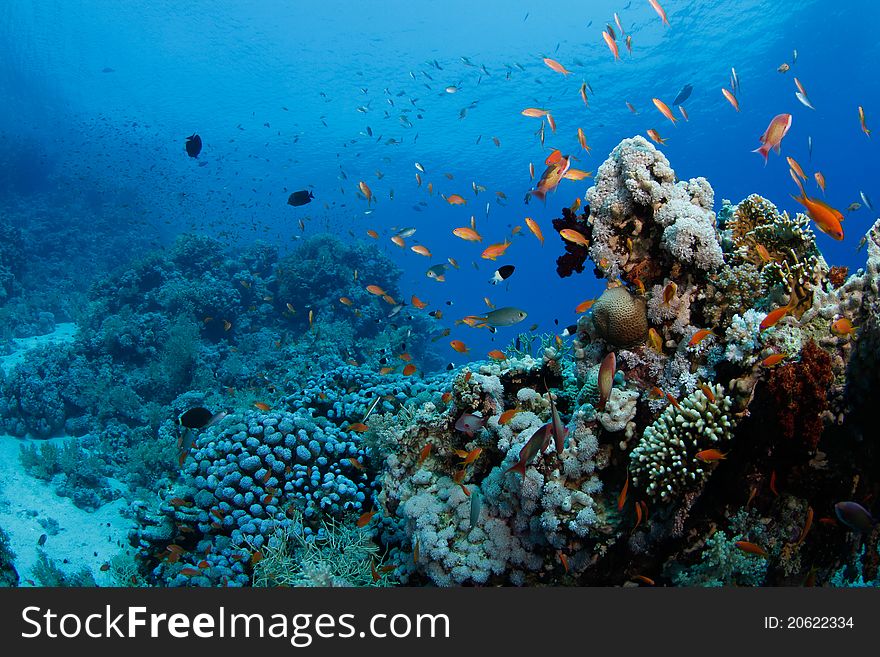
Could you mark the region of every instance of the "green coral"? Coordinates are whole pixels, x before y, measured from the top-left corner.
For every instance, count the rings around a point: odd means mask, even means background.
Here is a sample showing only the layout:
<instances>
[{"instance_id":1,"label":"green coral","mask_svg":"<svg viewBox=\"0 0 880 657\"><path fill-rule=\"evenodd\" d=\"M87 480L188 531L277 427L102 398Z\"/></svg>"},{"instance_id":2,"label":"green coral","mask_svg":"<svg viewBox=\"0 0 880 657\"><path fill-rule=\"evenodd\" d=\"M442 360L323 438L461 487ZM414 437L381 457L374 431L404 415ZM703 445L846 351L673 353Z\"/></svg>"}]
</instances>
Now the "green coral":
<instances>
[{"instance_id":1,"label":"green coral","mask_svg":"<svg viewBox=\"0 0 880 657\"><path fill-rule=\"evenodd\" d=\"M727 536L724 531L719 530L706 540L700 563L694 566L674 571L671 576L676 586L694 586L709 587L732 586L747 586L754 587L762 585L766 577L768 562L766 558L744 552L736 547L735 543L744 539L742 535Z\"/></svg>"},{"instance_id":2,"label":"green coral","mask_svg":"<svg viewBox=\"0 0 880 657\"><path fill-rule=\"evenodd\" d=\"M724 389L719 383L709 387L714 398L714 402L699 388L679 402L680 409L670 404L653 424L646 428L639 443L630 454L630 469L634 484L644 489L646 493L663 501L670 501L683 493L698 489L711 473L714 464L701 462L695 456L699 451L710 448L721 448L731 437L735 421L731 412L732 402L724 393Z\"/></svg>"}]
</instances>

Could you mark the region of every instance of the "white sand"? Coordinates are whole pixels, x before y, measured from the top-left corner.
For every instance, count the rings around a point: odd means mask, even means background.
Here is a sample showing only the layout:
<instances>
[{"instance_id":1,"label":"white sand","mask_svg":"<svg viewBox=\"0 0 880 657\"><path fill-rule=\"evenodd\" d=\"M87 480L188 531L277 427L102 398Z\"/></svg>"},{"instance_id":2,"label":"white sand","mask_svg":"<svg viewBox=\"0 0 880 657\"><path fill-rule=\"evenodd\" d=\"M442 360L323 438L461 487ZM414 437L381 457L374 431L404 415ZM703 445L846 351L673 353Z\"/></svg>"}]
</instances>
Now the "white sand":
<instances>
[{"instance_id":1,"label":"white sand","mask_svg":"<svg viewBox=\"0 0 880 657\"><path fill-rule=\"evenodd\" d=\"M39 537L47 531L37 521L50 518L59 522L59 531L55 536L50 535L42 549L66 573L76 572L85 567L89 568L99 586L114 586L110 573L100 571L101 565L129 547L126 535L133 522L122 517L118 512L128 505L123 498L107 504L92 513L77 508L70 499L57 496L50 484L32 477L21 468L19 457L20 446L28 442L42 443L47 441L30 441L0 434L0 525L10 537L12 550L16 553L15 566L20 576L20 586L30 586L25 580L33 579L32 568L37 562ZM66 439L52 439L52 442L60 442Z\"/></svg>"},{"instance_id":2,"label":"white sand","mask_svg":"<svg viewBox=\"0 0 880 657\"><path fill-rule=\"evenodd\" d=\"M74 338L76 330L76 323L59 323L53 332L45 335L13 339L16 349L10 354L0 356L0 368L7 374L19 363L23 361L25 353L29 350L44 345L71 342Z\"/></svg>"}]
</instances>

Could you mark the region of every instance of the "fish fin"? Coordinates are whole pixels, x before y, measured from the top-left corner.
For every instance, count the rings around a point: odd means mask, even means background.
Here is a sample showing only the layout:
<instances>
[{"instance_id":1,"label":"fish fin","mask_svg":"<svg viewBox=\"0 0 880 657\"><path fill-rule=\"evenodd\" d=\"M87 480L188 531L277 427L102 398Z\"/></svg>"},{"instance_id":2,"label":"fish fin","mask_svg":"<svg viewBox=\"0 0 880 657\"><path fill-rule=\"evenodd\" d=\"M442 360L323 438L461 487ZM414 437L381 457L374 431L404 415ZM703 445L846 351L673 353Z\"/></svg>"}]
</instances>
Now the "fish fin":
<instances>
[{"instance_id":1,"label":"fish fin","mask_svg":"<svg viewBox=\"0 0 880 657\"><path fill-rule=\"evenodd\" d=\"M765 144L760 147L751 151L753 152L761 154L764 160L764 165L766 166L768 161L769 155L769 148L767 148Z\"/></svg>"},{"instance_id":2,"label":"fish fin","mask_svg":"<svg viewBox=\"0 0 880 657\"><path fill-rule=\"evenodd\" d=\"M545 202L546 202L546 192L542 190L536 190L538 189L531 191L530 190L529 194L536 197Z\"/></svg>"},{"instance_id":3,"label":"fish fin","mask_svg":"<svg viewBox=\"0 0 880 657\"><path fill-rule=\"evenodd\" d=\"M520 461L514 465L504 472L517 472L521 474L524 480L526 473L526 468L527 466L525 462Z\"/></svg>"}]
</instances>

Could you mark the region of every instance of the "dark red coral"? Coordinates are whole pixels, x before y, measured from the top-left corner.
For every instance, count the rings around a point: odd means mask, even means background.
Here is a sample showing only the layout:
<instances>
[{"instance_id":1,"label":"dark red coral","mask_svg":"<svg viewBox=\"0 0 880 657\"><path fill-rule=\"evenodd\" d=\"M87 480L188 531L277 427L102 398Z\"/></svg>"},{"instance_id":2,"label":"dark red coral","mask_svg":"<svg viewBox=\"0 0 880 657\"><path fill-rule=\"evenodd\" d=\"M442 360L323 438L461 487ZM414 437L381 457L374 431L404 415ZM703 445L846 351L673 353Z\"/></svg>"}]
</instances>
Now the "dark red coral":
<instances>
[{"instance_id":1,"label":"dark red coral","mask_svg":"<svg viewBox=\"0 0 880 657\"><path fill-rule=\"evenodd\" d=\"M588 248L563 240L566 252L557 258L557 272L560 277L565 278L575 273L582 273L585 268L585 263L589 255ZM567 229L575 230L582 234L589 240L591 235L590 225L588 221L590 209L588 204L584 208L584 213L579 216L568 208L562 208L563 217L552 220L553 228L558 232Z\"/></svg>"},{"instance_id":2,"label":"dark red coral","mask_svg":"<svg viewBox=\"0 0 880 657\"><path fill-rule=\"evenodd\" d=\"M848 266L834 266L829 269L828 278L834 288L838 288L845 283L848 275Z\"/></svg>"},{"instance_id":3,"label":"dark red coral","mask_svg":"<svg viewBox=\"0 0 880 657\"><path fill-rule=\"evenodd\" d=\"M823 413L828 409L827 392L833 380L832 357L812 340L802 348L800 361L787 364L772 371L768 380L768 387L775 406L777 420L782 437L788 440L796 439L802 441L812 450L816 448L824 428Z\"/></svg>"}]
</instances>

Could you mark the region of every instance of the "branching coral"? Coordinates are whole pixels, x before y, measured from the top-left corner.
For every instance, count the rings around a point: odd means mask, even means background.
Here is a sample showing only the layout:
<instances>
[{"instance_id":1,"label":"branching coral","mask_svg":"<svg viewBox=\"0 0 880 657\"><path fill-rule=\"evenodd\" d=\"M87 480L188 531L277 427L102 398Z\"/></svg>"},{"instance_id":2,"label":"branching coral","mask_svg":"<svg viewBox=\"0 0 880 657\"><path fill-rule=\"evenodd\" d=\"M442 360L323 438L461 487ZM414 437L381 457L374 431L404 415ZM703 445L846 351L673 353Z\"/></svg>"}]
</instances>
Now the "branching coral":
<instances>
[{"instance_id":1,"label":"branching coral","mask_svg":"<svg viewBox=\"0 0 880 657\"><path fill-rule=\"evenodd\" d=\"M731 438L735 420L731 411L732 403L720 383L710 387L714 402L701 390L697 390L680 401L680 409L671 404L653 424L646 428L640 441L630 455L630 471L633 477L633 483L641 488L648 494L663 501L671 501L686 492L699 489L714 469L713 463L697 459L696 454L702 450L713 448L722 449Z\"/></svg>"}]
</instances>

